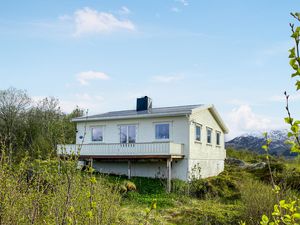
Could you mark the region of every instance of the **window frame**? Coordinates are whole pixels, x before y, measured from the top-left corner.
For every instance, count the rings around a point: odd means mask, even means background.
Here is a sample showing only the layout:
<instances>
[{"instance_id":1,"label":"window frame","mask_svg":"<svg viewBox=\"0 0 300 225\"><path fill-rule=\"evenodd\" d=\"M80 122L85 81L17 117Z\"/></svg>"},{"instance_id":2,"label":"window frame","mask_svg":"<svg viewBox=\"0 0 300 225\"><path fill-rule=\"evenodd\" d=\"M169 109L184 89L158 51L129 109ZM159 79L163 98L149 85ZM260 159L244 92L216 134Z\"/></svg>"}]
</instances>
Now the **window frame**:
<instances>
[{"instance_id":1,"label":"window frame","mask_svg":"<svg viewBox=\"0 0 300 225\"><path fill-rule=\"evenodd\" d=\"M122 144L132 144L137 143L138 135L138 125L136 124L122 124L118 125L119 127L119 143ZM131 126L135 127L135 141L133 142L129 142L129 127ZM126 141L125 143L121 142L121 130L122 128L120 127L126 127Z\"/></svg>"},{"instance_id":2,"label":"window frame","mask_svg":"<svg viewBox=\"0 0 300 225\"><path fill-rule=\"evenodd\" d=\"M221 146L221 132L220 131L216 131L216 146ZM219 139L218 137L219 134ZM218 144L218 142L219 142L219 143Z\"/></svg>"},{"instance_id":3,"label":"window frame","mask_svg":"<svg viewBox=\"0 0 300 225\"><path fill-rule=\"evenodd\" d=\"M171 123L169 122L155 122L154 125L154 140L159 141L170 141L171 139ZM159 125L168 125L168 129L169 127L168 131L169 135L168 133L168 138L157 138L156 131L156 127Z\"/></svg>"},{"instance_id":4,"label":"window frame","mask_svg":"<svg viewBox=\"0 0 300 225\"><path fill-rule=\"evenodd\" d=\"M202 136L202 125L197 123L195 123L195 134L194 132L195 136L194 134L194 139L196 142L200 142L201 144L202 140L201 142ZM200 136L198 141L197 137L197 128L201 129L200 130Z\"/></svg>"},{"instance_id":5,"label":"window frame","mask_svg":"<svg viewBox=\"0 0 300 225\"><path fill-rule=\"evenodd\" d=\"M90 127L91 135L91 142L94 143L96 142L97 144L97 142L100 143L104 142L104 126L100 125L94 125L96 126L92 126ZM94 140L93 137L93 130L96 129L101 129L102 133L102 140Z\"/></svg>"},{"instance_id":6,"label":"window frame","mask_svg":"<svg viewBox=\"0 0 300 225\"><path fill-rule=\"evenodd\" d=\"M212 137L213 129L209 127L206 127L206 142L208 145L212 145ZM208 140L208 136L209 138L208 134L208 131L210 131L210 143Z\"/></svg>"}]
</instances>

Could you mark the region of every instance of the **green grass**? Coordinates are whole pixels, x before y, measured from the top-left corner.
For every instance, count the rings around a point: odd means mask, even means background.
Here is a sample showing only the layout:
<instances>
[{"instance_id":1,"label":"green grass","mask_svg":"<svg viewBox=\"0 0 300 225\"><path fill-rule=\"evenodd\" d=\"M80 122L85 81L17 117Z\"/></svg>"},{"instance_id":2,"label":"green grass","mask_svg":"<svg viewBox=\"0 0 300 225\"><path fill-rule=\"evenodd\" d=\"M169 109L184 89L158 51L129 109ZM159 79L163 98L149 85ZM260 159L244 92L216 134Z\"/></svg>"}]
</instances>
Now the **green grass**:
<instances>
[{"instance_id":1,"label":"green grass","mask_svg":"<svg viewBox=\"0 0 300 225\"><path fill-rule=\"evenodd\" d=\"M136 191L131 191L122 194L121 210L122 220L123 224L145 224L146 209L150 206L154 199L157 201L157 209L150 213L148 220L149 224L212 224L237 224L242 220L247 222L247 224L256 224L264 213L268 215L272 212L275 200L275 196L269 181L270 173L265 169L252 171L239 168L240 167L225 165L225 171L218 176L205 179L196 180L194 184L188 184L179 180L172 180L172 188L173 192L170 194L166 193L166 181L158 179L145 178L139 177L133 177L130 181L134 183L136 187ZM300 159L287 161L282 159L271 158L271 167L277 171L275 178L278 183L283 182L288 185L284 195L285 198L292 198L299 195L300 185ZM227 151L228 156L241 159L250 163L265 161L265 157L257 154L245 151L236 151L231 149ZM106 176L107 181L116 186L120 185L127 180L127 176Z\"/></svg>"}]
</instances>

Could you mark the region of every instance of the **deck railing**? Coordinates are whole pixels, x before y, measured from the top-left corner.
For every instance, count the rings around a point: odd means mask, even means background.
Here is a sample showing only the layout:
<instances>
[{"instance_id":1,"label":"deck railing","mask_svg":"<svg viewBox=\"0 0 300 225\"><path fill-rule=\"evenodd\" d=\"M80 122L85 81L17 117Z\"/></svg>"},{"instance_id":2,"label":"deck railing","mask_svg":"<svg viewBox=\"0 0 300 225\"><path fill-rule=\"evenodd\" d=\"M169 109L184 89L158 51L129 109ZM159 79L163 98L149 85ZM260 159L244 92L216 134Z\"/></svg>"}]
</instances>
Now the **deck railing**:
<instances>
[{"instance_id":1,"label":"deck railing","mask_svg":"<svg viewBox=\"0 0 300 225\"><path fill-rule=\"evenodd\" d=\"M116 156L120 155L127 156L139 155L137 156L148 155L183 155L183 144L179 144L171 142L147 142L143 143L106 143L78 144L58 145L57 148L59 154L68 154L73 153L82 155L101 156Z\"/></svg>"}]
</instances>

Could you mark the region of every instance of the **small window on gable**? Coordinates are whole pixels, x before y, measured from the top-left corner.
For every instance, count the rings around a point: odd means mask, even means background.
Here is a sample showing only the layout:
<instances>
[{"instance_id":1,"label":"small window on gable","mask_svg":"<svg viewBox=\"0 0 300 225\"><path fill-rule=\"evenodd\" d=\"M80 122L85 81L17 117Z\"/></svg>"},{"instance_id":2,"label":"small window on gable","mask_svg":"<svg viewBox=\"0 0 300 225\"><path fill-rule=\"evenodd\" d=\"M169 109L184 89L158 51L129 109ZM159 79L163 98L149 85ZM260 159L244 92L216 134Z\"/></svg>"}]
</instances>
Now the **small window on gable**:
<instances>
[{"instance_id":1,"label":"small window on gable","mask_svg":"<svg viewBox=\"0 0 300 225\"><path fill-rule=\"evenodd\" d=\"M201 125L196 124L195 127L195 140L197 141L201 141Z\"/></svg>"},{"instance_id":2,"label":"small window on gable","mask_svg":"<svg viewBox=\"0 0 300 225\"><path fill-rule=\"evenodd\" d=\"M216 145L220 145L220 143L221 133L217 131L216 134Z\"/></svg>"},{"instance_id":3,"label":"small window on gable","mask_svg":"<svg viewBox=\"0 0 300 225\"><path fill-rule=\"evenodd\" d=\"M155 139L169 139L170 137L170 124L168 123L163 123L159 124L156 124L155 127Z\"/></svg>"},{"instance_id":4,"label":"small window on gable","mask_svg":"<svg viewBox=\"0 0 300 225\"><path fill-rule=\"evenodd\" d=\"M212 129L211 128L207 128L207 143L210 144L212 143Z\"/></svg>"},{"instance_id":5,"label":"small window on gable","mask_svg":"<svg viewBox=\"0 0 300 225\"><path fill-rule=\"evenodd\" d=\"M92 127L91 129L92 137L92 141L96 141L101 142L103 141L103 127Z\"/></svg>"}]
</instances>

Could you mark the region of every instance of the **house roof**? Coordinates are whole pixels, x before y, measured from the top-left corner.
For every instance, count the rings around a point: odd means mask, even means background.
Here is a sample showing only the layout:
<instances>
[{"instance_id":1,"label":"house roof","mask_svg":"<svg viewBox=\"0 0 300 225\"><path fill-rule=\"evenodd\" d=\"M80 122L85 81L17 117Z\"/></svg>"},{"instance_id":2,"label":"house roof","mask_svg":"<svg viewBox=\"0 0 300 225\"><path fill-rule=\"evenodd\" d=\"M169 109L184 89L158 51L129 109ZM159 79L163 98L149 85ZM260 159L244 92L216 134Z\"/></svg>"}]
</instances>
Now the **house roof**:
<instances>
[{"instance_id":1,"label":"house roof","mask_svg":"<svg viewBox=\"0 0 300 225\"><path fill-rule=\"evenodd\" d=\"M72 121L83 121L104 120L117 119L138 118L148 117L167 116L177 116L182 115L189 114L193 111L191 110L202 106L204 105L186 105L184 106L164 107L156 108L152 108L148 110L139 111L133 110L113 111L101 114L94 115L86 117L87 116L74 118Z\"/></svg>"},{"instance_id":2,"label":"house roof","mask_svg":"<svg viewBox=\"0 0 300 225\"><path fill-rule=\"evenodd\" d=\"M199 105L190 105L178 106L168 107L152 108L148 110L139 111L133 110L113 111L101 114L73 118L72 121L75 122L99 121L108 120L126 119L145 118L159 117L170 116L179 116L188 115L195 111L206 109L210 111L225 133L228 133L228 130L221 118L217 112L213 105L197 104Z\"/></svg>"}]
</instances>

